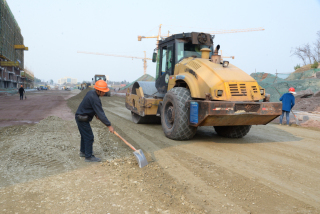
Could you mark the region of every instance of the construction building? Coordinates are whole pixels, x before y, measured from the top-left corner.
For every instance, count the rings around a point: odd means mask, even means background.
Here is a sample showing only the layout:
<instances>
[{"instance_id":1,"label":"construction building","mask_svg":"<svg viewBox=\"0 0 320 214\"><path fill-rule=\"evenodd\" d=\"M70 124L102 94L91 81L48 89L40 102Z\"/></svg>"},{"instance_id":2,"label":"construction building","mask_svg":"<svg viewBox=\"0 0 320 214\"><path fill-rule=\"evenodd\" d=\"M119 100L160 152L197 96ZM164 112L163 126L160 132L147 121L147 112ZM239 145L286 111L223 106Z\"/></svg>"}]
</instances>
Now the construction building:
<instances>
[{"instance_id":1,"label":"construction building","mask_svg":"<svg viewBox=\"0 0 320 214\"><path fill-rule=\"evenodd\" d=\"M28 75L24 72L22 76L21 73L24 69L24 51L29 49L25 47L23 41L23 37L21 33L21 30L12 13L6 1L4 0L0 0L0 88L18 88L22 84L29 84L31 87L31 81L33 84L33 75Z\"/></svg>"},{"instance_id":2,"label":"construction building","mask_svg":"<svg viewBox=\"0 0 320 214\"><path fill-rule=\"evenodd\" d=\"M62 78L58 80L58 84L62 85L63 84L77 84L77 80L78 79L69 77L66 77Z\"/></svg>"},{"instance_id":3,"label":"construction building","mask_svg":"<svg viewBox=\"0 0 320 214\"><path fill-rule=\"evenodd\" d=\"M26 69L23 71L21 71L21 77L20 75L21 80L21 84L19 85L23 85L24 88L34 88L34 74L30 71Z\"/></svg>"}]
</instances>

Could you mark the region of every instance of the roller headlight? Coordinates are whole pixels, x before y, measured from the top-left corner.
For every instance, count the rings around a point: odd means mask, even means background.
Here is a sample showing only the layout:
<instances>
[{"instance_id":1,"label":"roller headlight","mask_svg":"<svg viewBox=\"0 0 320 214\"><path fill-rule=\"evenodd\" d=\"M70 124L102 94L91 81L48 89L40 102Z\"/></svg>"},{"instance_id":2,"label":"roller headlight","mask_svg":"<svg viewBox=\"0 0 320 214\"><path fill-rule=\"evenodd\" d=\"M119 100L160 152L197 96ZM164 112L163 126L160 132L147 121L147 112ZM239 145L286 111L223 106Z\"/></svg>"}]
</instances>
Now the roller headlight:
<instances>
[{"instance_id":1,"label":"roller headlight","mask_svg":"<svg viewBox=\"0 0 320 214\"><path fill-rule=\"evenodd\" d=\"M223 61L222 65L224 66L222 67L228 67L229 63L229 61Z\"/></svg>"}]
</instances>

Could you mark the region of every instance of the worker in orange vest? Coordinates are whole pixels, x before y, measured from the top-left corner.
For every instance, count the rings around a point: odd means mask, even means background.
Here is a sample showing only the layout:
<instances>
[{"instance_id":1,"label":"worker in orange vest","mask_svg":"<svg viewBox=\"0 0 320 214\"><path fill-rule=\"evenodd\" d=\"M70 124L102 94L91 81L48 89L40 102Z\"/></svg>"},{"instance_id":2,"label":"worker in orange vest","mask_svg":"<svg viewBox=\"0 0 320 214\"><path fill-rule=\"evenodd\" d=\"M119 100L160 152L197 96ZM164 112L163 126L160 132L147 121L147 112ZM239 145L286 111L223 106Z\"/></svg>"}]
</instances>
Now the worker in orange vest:
<instances>
[{"instance_id":1,"label":"worker in orange vest","mask_svg":"<svg viewBox=\"0 0 320 214\"><path fill-rule=\"evenodd\" d=\"M80 157L85 157L85 162L99 162L102 160L93 155L92 147L94 140L94 136L89 122L91 122L94 116L98 119L108 127L109 131L113 133L114 130L110 122L106 116L102 108L101 99L100 101L99 96L104 96L104 94L110 90L107 84L104 80L98 80L94 86L95 90L91 90L87 93L82 101L79 106L76 112L75 117L81 137L80 150Z\"/></svg>"}]
</instances>

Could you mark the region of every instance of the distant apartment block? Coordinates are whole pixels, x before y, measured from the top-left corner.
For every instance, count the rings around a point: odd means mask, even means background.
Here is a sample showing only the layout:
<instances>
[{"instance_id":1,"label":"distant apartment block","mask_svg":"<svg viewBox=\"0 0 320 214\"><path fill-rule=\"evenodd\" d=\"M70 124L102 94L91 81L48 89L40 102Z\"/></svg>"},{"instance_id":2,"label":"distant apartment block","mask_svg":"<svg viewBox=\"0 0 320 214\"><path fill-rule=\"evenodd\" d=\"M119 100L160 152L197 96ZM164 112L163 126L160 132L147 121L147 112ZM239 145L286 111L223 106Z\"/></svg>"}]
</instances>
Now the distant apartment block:
<instances>
[{"instance_id":1,"label":"distant apartment block","mask_svg":"<svg viewBox=\"0 0 320 214\"><path fill-rule=\"evenodd\" d=\"M62 85L63 84L77 84L77 80L78 79L69 77L66 77L62 78L58 80L58 84Z\"/></svg>"}]
</instances>

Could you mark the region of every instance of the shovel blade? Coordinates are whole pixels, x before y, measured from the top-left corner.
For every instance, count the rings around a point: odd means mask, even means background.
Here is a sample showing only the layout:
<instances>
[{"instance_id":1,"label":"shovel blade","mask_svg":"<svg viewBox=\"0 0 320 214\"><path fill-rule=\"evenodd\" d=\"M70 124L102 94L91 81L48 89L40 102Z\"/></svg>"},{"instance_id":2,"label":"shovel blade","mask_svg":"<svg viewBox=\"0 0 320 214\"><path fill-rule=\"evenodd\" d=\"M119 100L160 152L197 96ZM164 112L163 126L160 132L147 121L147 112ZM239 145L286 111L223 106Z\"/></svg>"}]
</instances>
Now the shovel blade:
<instances>
[{"instance_id":1,"label":"shovel blade","mask_svg":"<svg viewBox=\"0 0 320 214\"><path fill-rule=\"evenodd\" d=\"M136 158L140 168L141 168L147 165L148 163L148 162L144 154L143 155L143 151L140 149L133 152L133 154L134 154Z\"/></svg>"}]
</instances>

